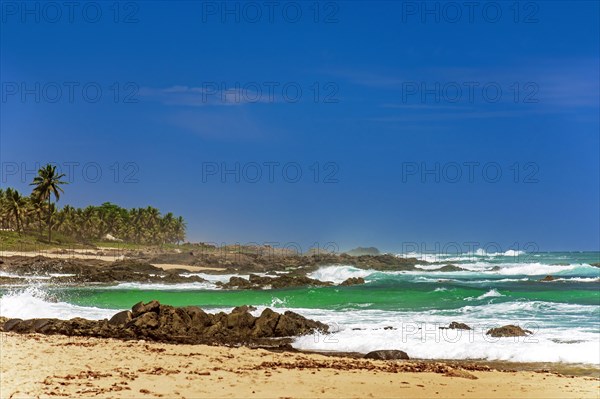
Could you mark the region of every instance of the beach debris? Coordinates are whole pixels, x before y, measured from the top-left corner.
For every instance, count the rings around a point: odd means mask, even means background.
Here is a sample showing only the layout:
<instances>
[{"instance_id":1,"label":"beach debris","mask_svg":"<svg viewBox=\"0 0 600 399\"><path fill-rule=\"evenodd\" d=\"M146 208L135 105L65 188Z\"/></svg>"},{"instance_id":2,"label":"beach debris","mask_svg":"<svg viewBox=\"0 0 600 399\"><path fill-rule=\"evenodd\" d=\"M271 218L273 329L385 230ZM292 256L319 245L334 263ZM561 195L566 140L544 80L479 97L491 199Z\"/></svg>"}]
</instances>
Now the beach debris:
<instances>
[{"instance_id":1,"label":"beach debris","mask_svg":"<svg viewBox=\"0 0 600 399\"><path fill-rule=\"evenodd\" d=\"M529 330L525 330L518 326L514 325L507 325L497 328L492 328L485 333L494 337L511 337L526 336L533 333Z\"/></svg>"},{"instance_id":2,"label":"beach debris","mask_svg":"<svg viewBox=\"0 0 600 399\"><path fill-rule=\"evenodd\" d=\"M368 359L381 360L407 360L410 358L406 352L399 350L375 350L377 351L372 351L364 355L364 358Z\"/></svg>"},{"instance_id":3,"label":"beach debris","mask_svg":"<svg viewBox=\"0 0 600 399\"><path fill-rule=\"evenodd\" d=\"M474 379L472 380L478 379L478 377L464 370L460 369L448 368L450 369L443 374L443 375L447 377L456 377L470 379Z\"/></svg>"}]
</instances>

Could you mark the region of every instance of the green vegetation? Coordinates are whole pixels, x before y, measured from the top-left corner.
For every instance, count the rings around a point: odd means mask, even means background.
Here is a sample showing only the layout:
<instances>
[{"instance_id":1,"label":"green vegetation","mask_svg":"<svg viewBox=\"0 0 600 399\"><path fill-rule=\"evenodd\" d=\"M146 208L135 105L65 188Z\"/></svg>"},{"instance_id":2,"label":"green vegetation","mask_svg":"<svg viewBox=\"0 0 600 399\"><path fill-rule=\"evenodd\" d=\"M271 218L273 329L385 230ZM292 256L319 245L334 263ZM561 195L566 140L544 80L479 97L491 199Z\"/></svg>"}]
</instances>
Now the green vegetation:
<instances>
[{"instance_id":1,"label":"green vegetation","mask_svg":"<svg viewBox=\"0 0 600 399\"><path fill-rule=\"evenodd\" d=\"M53 194L57 202L63 190L60 186L67 183L61 180L65 175L57 175L55 166L47 165L41 169L31 185L35 186L31 195L25 196L12 188L0 189L0 224L2 245L13 247L17 244L39 248L44 229L48 231L46 245L52 245L52 231L56 233L56 243L77 243L90 245L101 240L100 246L115 246L115 240L121 248L127 244L148 245L178 244L185 239L186 223L182 217L177 217L169 212L163 216L158 209L153 207L126 209L114 204L107 202L99 206L89 206L85 208L77 208L67 205L60 209L52 201ZM31 242L36 235L36 242Z\"/></svg>"}]
</instances>

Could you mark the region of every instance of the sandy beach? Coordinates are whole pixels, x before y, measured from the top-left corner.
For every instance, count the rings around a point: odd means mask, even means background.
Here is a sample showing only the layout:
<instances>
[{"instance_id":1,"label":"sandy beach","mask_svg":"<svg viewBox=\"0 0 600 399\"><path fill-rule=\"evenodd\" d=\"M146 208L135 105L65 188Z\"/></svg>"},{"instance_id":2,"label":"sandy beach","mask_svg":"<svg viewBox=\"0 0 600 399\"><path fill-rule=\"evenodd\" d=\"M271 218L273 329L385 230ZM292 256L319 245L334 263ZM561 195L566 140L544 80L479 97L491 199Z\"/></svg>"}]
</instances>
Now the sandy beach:
<instances>
[{"instance_id":1,"label":"sandy beach","mask_svg":"<svg viewBox=\"0 0 600 399\"><path fill-rule=\"evenodd\" d=\"M596 398L600 395L599 379L594 377L575 377L525 371L514 372L457 370L454 376L430 372L394 372L393 362L331 357L315 354L291 353L275 353L258 349L216 347L200 345L175 345L138 341L124 341L105 339L0 333L1 355L0 359L1 389L0 396L4 398L33 397L113 397L121 398L160 397L198 398L203 397L229 397L286 398L320 397L324 398L347 397L482 398L510 398L514 397L541 398Z\"/></svg>"}]
</instances>

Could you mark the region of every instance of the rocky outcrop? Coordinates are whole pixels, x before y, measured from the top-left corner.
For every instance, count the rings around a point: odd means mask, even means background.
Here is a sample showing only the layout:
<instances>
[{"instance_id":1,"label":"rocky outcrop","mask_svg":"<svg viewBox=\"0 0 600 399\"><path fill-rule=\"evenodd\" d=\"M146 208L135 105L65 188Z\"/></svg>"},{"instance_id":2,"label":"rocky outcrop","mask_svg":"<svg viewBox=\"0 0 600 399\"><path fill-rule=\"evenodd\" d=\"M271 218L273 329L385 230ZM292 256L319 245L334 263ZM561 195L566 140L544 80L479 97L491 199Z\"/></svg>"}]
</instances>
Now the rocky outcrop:
<instances>
[{"instance_id":1,"label":"rocky outcrop","mask_svg":"<svg viewBox=\"0 0 600 399\"><path fill-rule=\"evenodd\" d=\"M495 337L515 337L526 336L532 334L532 332L528 330L525 330L518 326L512 325L507 325L497 328L493 328L487 331L486 334Z\"/></svg>"},{"instance_id":2,"label":"rocky outcrop","mask_svg":"<svg viewBox=\"0 0 600 399\"><path fill-rule=\"evenodd\" d=\"M3 320L2 330L19 333L60 334L70 336L85 336L124 339L143 339L171 343L245 345L255 346L260 345L274 345L274 338L277 344L289 344L289 337L308 334L319 331L324 333L328 331L328 326L322 323L307 319L300 315L290 311L280 314L266 308L258 318L249 313L253 308L244 306L236 308L229 314L222 312L213 315L205 312L201 308L192 306L184 307L175 307L163 305L156 301L135 304L131 311L118 312L109 320L89 320L78 318L69 320L47 319L33 319L27 320L15 319Z\"/></svg>"},{"instance_id":3,"label":"rocky outcrop","mask_svg":"<svg viewBox=\"0 0 600 399\"><path fill-rule=\"evenodd\" d=\"M346 252L346 254L353 256L360 256L367 255L376 256L381 254L379 250L375 247L358 247L353 249Z\"/></svg>"},{"instance_id":4,"label":"rocky outcrop","mask_svg":"<svg viewBox=\"0 0 600 399\"><path fill-rule=\"evenodd\" d=\"M448 272L465 271L465 269L459 267L451 264L449 264L435 270L437 272Z\"/></svg>"},{"instance_id":5,"label":"rocky outcrop","mask_svg":"<svg viewBox=\"0 0 600 399\"><path fill-rule=\"evenodd\" d=\"M302 275L283 275L275 277L264 277L253 274L251 274L247 280L241 277L234 276L230 278L229 282L225 283L216 283L221 287L227 289L258 289L271 288L275 289L296 287L309 286L329 286L333 284L330 282L325 282L307 277Z\"/></svg>"},{"instance_id":6,"label":"rocky outcrop","mask_svg":"<svg viewBox=\"0 0 600 399\"><path fill-rule=\"evenodd\" d=\"M132 260L115 261L111 263L90 259L86 260L76 259L62 259L46 258L41 256L33 257L16 256L16 257L5 258L5 263L1 265L1 270L26 277L31 276L55 274L73 274L73 276L52 277L51 282L61 284L94 283L113 283L128 282L151 283L181 283L204 282L207 281L197 276L183 276L179 274L183 270L172 270L166 271L148 263ZM7 280L0 277L0 284L16 284L26 282L26 279L15 279Z\"/></svg>"},{"instance_id":7,"label":"rocky outcrop","mask_svg":"<svg viewBox=\"0 0 600 399\"><path fill-rule=\"evenodd\" d=\"M350 277L338 285L343 286L349 286L353 285L364 284L365 282L364 278L360 277Z\"/></svg>"},{"instance_id":8,"label":"rocky outcrop","mask_svg":"<svg viewBox=\"0 0 600 399\"><path fill-rule=\"evenodd\" d=\"M556 280L552 275L548 275L539 281L543 282L550 282Z\"/></svg>"},{"instance_id":9,"label":"rocky outcrop","mask_svg":"<svg viewBox=\"0 0 600 399\"><path fill-rule=\"evenodd\" d=\"M469 326L467 324L453 321L453 322L450 323L448 327L440 327L440 329L455 329L465 330L469 330L473 329Z\"/></svg>"},{"instance_id":10,"label":"rocky outcrop","mask_svg":"<svg viewBox=\"0 0 600 399\"><path fill-rule=\"evenodd\" d=\"M367 359L382 360L408 360L409 357L406 352L399 350L379 350L373 351L368 353L363 356Z\"/></svg>"}]
</instances>

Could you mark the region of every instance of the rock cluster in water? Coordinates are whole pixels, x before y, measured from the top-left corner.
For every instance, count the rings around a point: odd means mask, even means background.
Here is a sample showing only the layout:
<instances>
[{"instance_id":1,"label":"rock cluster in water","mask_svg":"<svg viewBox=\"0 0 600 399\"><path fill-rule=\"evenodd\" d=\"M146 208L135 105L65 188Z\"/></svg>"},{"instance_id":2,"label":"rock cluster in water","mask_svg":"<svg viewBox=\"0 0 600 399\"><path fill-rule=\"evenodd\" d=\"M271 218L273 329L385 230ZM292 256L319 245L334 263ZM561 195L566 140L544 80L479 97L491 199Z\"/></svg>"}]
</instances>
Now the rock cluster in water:
<instances>
[{"instance_id":1,"label":"rock cluster in water","mask_svg":"<svg viewBox=\"0 0 600 399\"><path fill-rule=\"evenodd\" d=\"M327 333L328 325L308 319L296 313L290 311L280 314L267 308L257 318L249 312L253 309L246 306L234 308L230 314L222 312L215 314L210 314L195 306L177 307L161 304L157 301L135 304L131 311L123 311L116 314L109 320L91 320L76 318L70 320L48 319L5 319L1 329L6 332L27 333L58 334L70 336L85 336L124 339L142 339L172 343L242 345L255 346L279 346L288 344L292 340L284 338L319 332Z\"/></svg>"}]
</instances>

